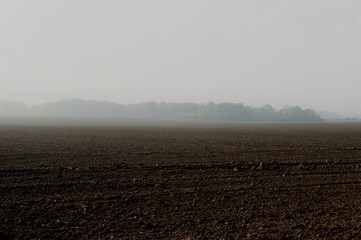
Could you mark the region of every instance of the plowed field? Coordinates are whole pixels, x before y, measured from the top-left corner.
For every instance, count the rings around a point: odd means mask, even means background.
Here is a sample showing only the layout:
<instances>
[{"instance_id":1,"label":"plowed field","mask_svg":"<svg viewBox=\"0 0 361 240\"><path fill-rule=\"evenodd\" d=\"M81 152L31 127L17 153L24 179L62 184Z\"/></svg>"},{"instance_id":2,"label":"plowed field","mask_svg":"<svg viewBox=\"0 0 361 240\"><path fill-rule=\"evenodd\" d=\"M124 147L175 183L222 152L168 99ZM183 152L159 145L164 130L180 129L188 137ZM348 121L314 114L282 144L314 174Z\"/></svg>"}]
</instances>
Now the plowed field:
<instances>
[{"instance_id":1,"label":"plowed field","mask_svg":"<svg viewBox=\"0 0 361 240\"><path fill-rule=\"evenodd\" d=\"M361 239L361 124L315 124L263 125L209 124L199 125L133 127L129 126L98 127L14 126L0 126L0 238L29 239L250 239Z\"/></svg>"}]
</instances>

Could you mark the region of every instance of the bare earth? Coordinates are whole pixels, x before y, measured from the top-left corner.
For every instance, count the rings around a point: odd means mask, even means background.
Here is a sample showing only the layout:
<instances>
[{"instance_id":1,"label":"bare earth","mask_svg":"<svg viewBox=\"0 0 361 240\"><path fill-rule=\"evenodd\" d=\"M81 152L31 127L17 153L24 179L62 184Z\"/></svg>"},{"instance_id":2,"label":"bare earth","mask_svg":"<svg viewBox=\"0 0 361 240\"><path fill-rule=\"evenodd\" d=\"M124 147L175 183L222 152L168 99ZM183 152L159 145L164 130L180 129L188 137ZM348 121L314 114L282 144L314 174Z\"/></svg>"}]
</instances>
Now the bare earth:
<instances>
[{"instance_id":1,"label":"bare earth","mask_svg":"<svg viewBox=\"0 0 361 240\"><path fill-rule=\"evenodd\" d=\"M0 238L29 239L233 239L361 239L361 124L245 125L204 125L145 127L118 126L110 127L0 126Z\"/></svg>"}]
</instances>

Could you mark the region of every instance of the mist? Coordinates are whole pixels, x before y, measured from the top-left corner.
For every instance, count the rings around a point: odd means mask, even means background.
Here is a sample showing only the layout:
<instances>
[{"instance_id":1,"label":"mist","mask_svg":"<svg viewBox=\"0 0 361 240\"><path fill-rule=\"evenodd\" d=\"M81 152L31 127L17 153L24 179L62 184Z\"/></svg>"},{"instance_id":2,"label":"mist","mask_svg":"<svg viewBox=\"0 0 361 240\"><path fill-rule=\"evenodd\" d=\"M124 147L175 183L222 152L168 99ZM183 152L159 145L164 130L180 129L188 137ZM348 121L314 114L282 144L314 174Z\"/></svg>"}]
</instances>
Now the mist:
<instances>
[{"instance_id":1,"label":"mist","mask_svg":"<svg viewBox=\"0 0 361 240\"><path fill-rule=\"evenodd\" d=\"M361 84L361 2L356 0L342 1L335 0L303 1L263 1L259 0L239 1L234 0L224 1L201 0L197 1L126 1L66 0L58 1L36 0L0 0L0 99L25 102L29 104L42 104L48 102L76 98L115 102L124 104L141 103L149 101L182 103L189 102L201 104L213 101L217 103L227 102L244 104L259 107L269 104L280 110L285 105L336 112L346 116L361 116L359 105Z\"/></svg>"}]
</instances>

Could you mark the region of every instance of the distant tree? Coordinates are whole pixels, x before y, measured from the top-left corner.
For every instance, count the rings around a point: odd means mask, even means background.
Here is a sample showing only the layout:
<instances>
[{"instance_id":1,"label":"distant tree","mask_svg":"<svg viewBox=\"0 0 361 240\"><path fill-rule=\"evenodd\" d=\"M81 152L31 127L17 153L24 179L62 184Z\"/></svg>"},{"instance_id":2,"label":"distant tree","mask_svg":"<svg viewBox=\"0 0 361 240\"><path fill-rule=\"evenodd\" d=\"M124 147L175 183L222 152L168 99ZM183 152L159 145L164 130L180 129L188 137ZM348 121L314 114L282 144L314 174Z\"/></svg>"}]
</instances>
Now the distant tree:
<instances>
[{"instance_id":1,"label":"distant tree","mask_svg":"<svg viewBox=\"0 0 361 240\"><path fill-rule=\"evenodd\" d=\"M4 100L0 100L0 116L26 116L30 114L30 108L26 104L21 102Z\"/></svg>"},{"instance_id":2,"label":"distant tree","mask_svg":"<svg viewBox=\"0 0 361 240\"><path fill-rule=\"evenodd\" d=\"M297 106L293 107L291 107L285 108L279 111L281 121L290 122L318 122L323 120L316 114L314 110L306 109L308 110L302 110L301 107Z\"/></svg>"},{"instance_id":3,"label":"distant tree","mask_svg":"<svg viewBox=\"0 0 361 240\"><path fill-rule=\"evenodd\" d=\"M255 108L255 113L257 121L264 122L272 122L277 121L277 114L276 110L270 105L268 104L256 109Z\"/></svg>"}]
</instances>

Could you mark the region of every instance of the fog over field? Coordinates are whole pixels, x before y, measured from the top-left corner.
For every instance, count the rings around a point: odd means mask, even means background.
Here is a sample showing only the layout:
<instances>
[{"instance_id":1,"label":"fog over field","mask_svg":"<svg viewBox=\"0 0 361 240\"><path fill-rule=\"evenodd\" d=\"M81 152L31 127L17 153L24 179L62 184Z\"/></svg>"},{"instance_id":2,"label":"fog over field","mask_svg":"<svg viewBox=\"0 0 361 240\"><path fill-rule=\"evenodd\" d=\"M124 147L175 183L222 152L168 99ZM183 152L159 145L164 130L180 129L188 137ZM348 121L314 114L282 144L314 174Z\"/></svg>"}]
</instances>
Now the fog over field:
<instances>
[{"instance_id":1,"label":"fog over field","mask_svg":"<svg viewBox=\"0 0 361 240\"><path fill-rule=\"evenodd\" d=\"M107 101L125 104L137 104L151 101L162 102L207 104L212 101L216 103L241 103L259 108L268 104L279 110L286 105L331 112L329 116L361 117L360 105L361 71L361 0L316 0L269 0L236 0L218 1L214 0L178 1L156 0L152 1L80 0L49 1L45 0L0 0L0 99L24 102L30 105L75 98L88 100Z\"/></svg>"}]
</instances>

